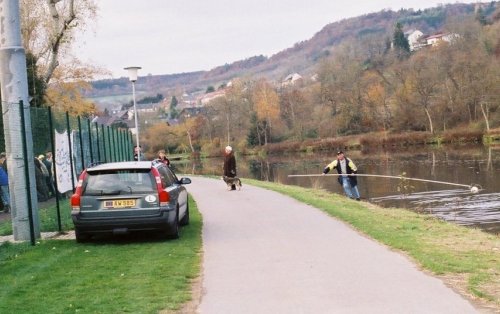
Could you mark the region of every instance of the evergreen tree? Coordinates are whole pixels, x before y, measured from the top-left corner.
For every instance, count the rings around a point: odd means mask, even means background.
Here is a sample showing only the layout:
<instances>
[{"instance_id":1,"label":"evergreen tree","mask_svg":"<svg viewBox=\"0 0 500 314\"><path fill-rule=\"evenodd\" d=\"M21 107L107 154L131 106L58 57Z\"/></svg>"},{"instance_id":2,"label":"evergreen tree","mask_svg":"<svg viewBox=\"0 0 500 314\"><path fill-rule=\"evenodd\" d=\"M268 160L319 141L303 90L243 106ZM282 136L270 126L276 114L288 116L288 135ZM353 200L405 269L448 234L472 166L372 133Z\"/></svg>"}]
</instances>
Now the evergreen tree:
<instances>
[{"instance_id":1,"label":"evergreen tree","mask_svg":"<svg viewBox=\"0 0 500 314\"><path fill-rule=\"evenodd\" d=\"M38 75L37 70L37 61L35 56L31 52L26 52L27 77L28 81L28 90L30 98L30 105L33 107L41 107L45 102L44 98L47 86L44 80Z\"/></svg>"},{"instance_id":2,"label":"evergreen tree","mask_svg":"<svg viewBox=\"0 0 500 314\"><path fill-rule=\"evenodd\" d=\"M482 7L479 7L476 12L476 17L475 17L478 22L483 26L487 25L488 23L486 16Z\"/></svg>"},{"instance_id":3,"label":"evergreen tree","mask_svg":"<svg viewBox=\"0 0 500 314\"><path fill-rule=\"evenodd\" d=\"M175 95L173 96L172 96L170 104L170 109L172 109L176 108L177 104L178 106L178 101Z\"/></svg>"},{"instance_id":4,"label":"evergreen tree","mask_svg":"<svg viewBox=\"0 0 500 314\"><path fill-rule=\"evenodd\" d=\"M176 107L178 105L178 101L175 95L173 96L172 96L170 104L170 118L173 119L177 118L178 114Z\"/></svg>"},{"instance_id":5,"label":"evergreen tree","mask_svg":"<svg viewBox=\"0 0 500 314\"><path fill-rule=\"evenodd\" d=\"M409 43L403 32L402 27L402 25L399 21L396 25L393 37L393 44L395 49L401 51L399 52L408 53L410 52L410 48Z\"/></svg>"},{"instance_id":6,"label":"evergreen tree","mask_svg":"<svg viewBox=\"0 0 500 314\"><path fill-rule=\"evenodd\" d=\"M254 147L260 144L259 140L258 123L257 114L253 111L250 118L251 122L251 126L249 130L249 132L247 136L247 142L248 146L253 147Z\"/></svg>"},{"instance_id":7,"label":"evergreen tree","mask_svg":"<svg viewBox=\"0 0 500 314\"><path fill-rule=\"evenodd\" d=\"M206 94L209 93L211 93L215 91L215 88L212 86L208 86L206 90Z\"/></svg>"}]
</instances>

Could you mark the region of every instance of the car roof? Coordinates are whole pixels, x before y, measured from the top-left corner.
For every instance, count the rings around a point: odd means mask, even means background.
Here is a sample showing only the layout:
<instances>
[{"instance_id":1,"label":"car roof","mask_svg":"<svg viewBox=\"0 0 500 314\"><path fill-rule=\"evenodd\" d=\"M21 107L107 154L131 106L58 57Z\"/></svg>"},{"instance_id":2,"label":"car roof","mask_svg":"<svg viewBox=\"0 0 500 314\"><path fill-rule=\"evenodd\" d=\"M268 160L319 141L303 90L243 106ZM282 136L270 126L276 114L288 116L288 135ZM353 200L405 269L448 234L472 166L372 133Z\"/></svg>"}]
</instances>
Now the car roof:
<instances>
[{"instance_id":1,"label":"car roof","mask_svg":"<svg viewBox=\"0 0 500 314\"><path fill-rule=\"evenodd\" d=\"M128 161L124 162L116 162L99 164L95 166L90 167L86 169L88 173L106 170L117 170L134 169L138 169L142 170L151 169L153 163L150 161Z\"/></svg>"}]
</instances>

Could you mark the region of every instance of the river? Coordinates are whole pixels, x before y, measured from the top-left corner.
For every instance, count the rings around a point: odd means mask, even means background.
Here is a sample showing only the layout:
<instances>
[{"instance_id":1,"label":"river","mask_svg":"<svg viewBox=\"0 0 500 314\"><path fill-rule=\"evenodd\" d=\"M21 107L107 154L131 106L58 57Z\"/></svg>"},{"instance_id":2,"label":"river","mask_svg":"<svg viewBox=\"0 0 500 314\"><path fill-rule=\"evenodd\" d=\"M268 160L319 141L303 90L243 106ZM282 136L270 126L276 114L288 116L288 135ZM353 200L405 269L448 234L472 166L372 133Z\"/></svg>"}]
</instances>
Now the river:
<instances>
[{"instance_id":1,"label":"river","mask_svg":"<svg viewBox=\"0 0 500 314\"><path fill-rule=\"evenodd\" d=\"M468 146L439 148L423 147L388 152L384 151L363 152L359 151L346 151L346 156L356 162L359 174L398 176L446 182L480 187L480 193L472 194L469 188L445 184L375 177L358 177L359 188L362 199L385 207L401 207L423 213L427 213L448 221L467 226L480 228L491 233L500 234L500 147L487 147L480 145L466 145ZM280 156L269 156L265 158L237 156L238 172L239 176L312 188L320 188L343 195L342 187L337 183L336 177L287 177L291 175L321 174L323 168L335 158L334 152L326 153L300 154L288 154ZM185 163L174 162L178 173L216 175L221 175L222 158L209 158Z\"/></svg>"}]
</instances>

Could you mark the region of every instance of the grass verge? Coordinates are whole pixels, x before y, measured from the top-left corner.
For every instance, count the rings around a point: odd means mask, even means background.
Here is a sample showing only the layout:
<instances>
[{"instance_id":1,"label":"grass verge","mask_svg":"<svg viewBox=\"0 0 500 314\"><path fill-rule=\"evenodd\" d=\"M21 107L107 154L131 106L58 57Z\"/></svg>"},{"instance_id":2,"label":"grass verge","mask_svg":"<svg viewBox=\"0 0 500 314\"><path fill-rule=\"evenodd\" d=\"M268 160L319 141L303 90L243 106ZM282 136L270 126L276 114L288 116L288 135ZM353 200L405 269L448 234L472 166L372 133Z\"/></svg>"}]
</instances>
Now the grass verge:
<instances>
[{"instance_id":1,"label":"grass verge","mask_svg":"<svg viewBox=\"0 0 500 314\"><path fill-rule=\"evenodd\" d=\"M287 195L324 211L330 215L348 223L358 230L390 247L404 252L423 268L439 276L460 291L465 291L471 296L482 299L488 306L500 311L500 237L474 229L460 226L437 219L429 215L418 214L404 209L384 208L363 202L352 201L342 196L330 193L323 190L302 188L302 187L245 179L246 183L278 192Z\"/></svg>"},{"instance_id":2,"label":"grass verge","mask_svg":"<svg viewBox=\"0 0 500 314\"><path fill-rule=\"evenodd\" d=\"M199 276L201 259L201 231L202 221L194 200L190 197L190 225L181 228L181 238L174 241L159 241L148 238L138 240L97 242L78 245L74 240L54 240L40 241L35 247L25 243L19 244L5 243L0 246L0 313L73 313L157 313L161 310L176 310L191 298L191 280Z\"/></svg>"},{"instance_id":3,"label":"grass verge","mask_svg":"<svg viewBox=\"0 0 500 314\"><path fill-rule=\"evenodd\" d=\"M40 203L39 206L39 210L40 228L41 232L59 231L59 219L57 213L57 207L55 203ZM73 225L71 217L71 211L68 199L62 199L60 202L60 213L61 227L62 231L67 231L73 229ZM12 222L10 218L0 222L0 236L9 235L13 234L12 226Z\"/></svg>"}]
</instances>

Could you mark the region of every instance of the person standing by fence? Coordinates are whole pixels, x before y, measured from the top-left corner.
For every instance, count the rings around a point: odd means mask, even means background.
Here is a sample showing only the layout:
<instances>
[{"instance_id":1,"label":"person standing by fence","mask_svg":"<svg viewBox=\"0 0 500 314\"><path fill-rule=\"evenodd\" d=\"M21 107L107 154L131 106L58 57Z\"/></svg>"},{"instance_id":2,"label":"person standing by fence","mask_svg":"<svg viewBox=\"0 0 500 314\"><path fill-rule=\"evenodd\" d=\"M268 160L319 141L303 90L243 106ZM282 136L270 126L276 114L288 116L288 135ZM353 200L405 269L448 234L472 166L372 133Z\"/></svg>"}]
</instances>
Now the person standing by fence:
<instances>
[{"instance_id":1,"label":"person standing by fence","mask_svg":"<svg viewBox=\"0 0 500 314\"><path fill-rule=\"evenodd\" d=\"M134 149L134 160L137 161L143 161L145 160L144 155L142 151L142 147L140 146L135 146Z\"/></svg>"},{"instance_id":2,"label":"person standing by fence","mask_svg":"<svg viewBox=\"0 0 500 314\"><path fill-rule=\"evenodd\" d=\"M9 186L6 161L6 154L7 153L4 152L0 153L0 194L5 214L6 212L7 214L10 210L10 201Z\"/></svg>"},{"instance_id":3,"label":"person standing by fence","mask_svg":"<svg viewBox=\"0 0 500 314\"><path fill-rule=\"evenodd\" d=\"M39 203L40 202L44 202L48 200L49 198L49 192L48 187L46 183L46 176L43 169L46 167L43 164L39 159L35 157L34 159L35 169L35 174L37 193Z\"/></svg>"},{"instance_id":4,"label":"person standing by fence","mask_svg":"<svg viewBox=\"0 0 500 314\"><path fill-rule=\"evenodd\" d=\"M47 171L47 173L46 174L42 168L42 172L44 172L44 174L46 181L47 186L49 191L50 197L55 197L55 190L53 182L53 180L52 161L51 160L52 156L51 152L47 152L46 156L43 155L43 154L38 157Z\"/></svg>"}]
</instances>

